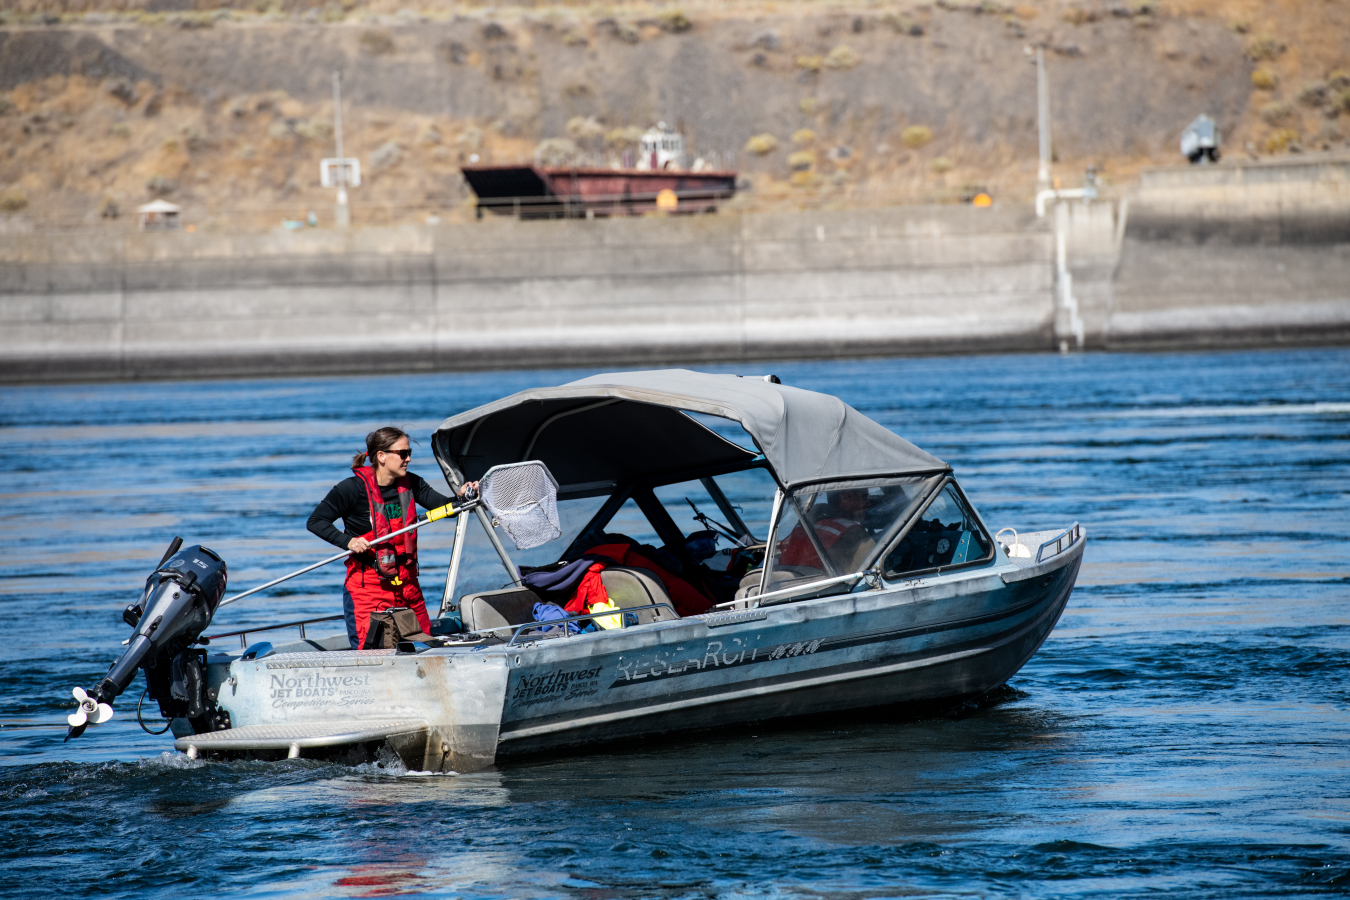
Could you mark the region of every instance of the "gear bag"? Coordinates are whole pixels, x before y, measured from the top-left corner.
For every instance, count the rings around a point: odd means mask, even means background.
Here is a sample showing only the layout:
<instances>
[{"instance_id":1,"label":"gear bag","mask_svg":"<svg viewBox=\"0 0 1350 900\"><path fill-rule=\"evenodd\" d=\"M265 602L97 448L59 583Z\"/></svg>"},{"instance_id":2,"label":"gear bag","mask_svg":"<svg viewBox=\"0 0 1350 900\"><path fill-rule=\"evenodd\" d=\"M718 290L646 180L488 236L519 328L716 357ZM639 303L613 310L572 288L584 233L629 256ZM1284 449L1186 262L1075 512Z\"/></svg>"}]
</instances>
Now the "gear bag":
<instances>
[{"instance_id":1,"label":"gear bag","mask_svg":"<svg viewBox=\"0 0 1350 900\"><path fill-rule=\"evenodd\" d=\"M415 611L406 607L395 607L371 613L365 641L361 649L395 649L400 642L416 641L425 642L432 640L431 636L423 632Z\"/></svg>"}]
</instances>

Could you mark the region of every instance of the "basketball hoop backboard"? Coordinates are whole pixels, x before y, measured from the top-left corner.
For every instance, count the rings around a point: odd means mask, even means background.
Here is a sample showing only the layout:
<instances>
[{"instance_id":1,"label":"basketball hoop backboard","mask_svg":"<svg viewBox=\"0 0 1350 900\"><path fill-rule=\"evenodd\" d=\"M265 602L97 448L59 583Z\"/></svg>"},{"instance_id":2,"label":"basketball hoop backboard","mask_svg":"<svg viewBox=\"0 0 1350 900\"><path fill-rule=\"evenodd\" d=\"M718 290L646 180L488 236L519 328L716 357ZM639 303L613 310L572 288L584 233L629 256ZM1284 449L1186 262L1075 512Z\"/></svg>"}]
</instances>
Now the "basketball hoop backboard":
<instances>
[{"instance_id":1,"label":"basketball hoop backboard","mask_svg":"<svg viewBox=\"0 0 1350 900\"><path fill-rule=\"evenodd\" d=\"M339 186L339 172L342 171L342 178L345 186L352 187L359 187L361 183L361 173L359 159L353 158L326 158L321 160L321 185L326 188Z\"/></svg>"}]
</instances>

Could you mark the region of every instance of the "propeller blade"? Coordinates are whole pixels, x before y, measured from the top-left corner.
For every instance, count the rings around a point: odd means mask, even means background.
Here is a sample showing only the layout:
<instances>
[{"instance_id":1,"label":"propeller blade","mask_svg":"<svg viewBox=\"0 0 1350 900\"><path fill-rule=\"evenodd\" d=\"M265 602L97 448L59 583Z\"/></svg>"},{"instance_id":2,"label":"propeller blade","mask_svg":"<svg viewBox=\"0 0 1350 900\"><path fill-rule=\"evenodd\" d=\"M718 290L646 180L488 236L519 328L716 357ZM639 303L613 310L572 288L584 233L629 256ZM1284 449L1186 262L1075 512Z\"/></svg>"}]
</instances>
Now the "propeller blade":
<instances>
[{"instance_id":1,"label":"propeller blade","mask_svg":"<svg viewBox=\"0 0 1350 900\"><path fill-rule=\"evenodd\" d=\"M83 688L76 686L72 692L74 699L83 705L84 701L89 697Z\"/></svg>"},{"instance_id":2,"label":"propeller blade","mask_svg":"<svg viewBox=\"0 0 1350 900\"><path fill-rule=\"evenodd\" d=\"M81 728L87 724L88 716L82 708L67 716L68 725L72 728Z\"/></svg>"},{"instance_id":3,"label":"propeller blade","mask_svg":"<svg viewBox=\"0 0 1350 900\"><path fill-rule=\"evenodd\" d=\"M110 705L105 703L99 703L95 712L90 718L90 724L101 724L111 719L114 715L114 711Z\"/></svg>"}]
</instances>

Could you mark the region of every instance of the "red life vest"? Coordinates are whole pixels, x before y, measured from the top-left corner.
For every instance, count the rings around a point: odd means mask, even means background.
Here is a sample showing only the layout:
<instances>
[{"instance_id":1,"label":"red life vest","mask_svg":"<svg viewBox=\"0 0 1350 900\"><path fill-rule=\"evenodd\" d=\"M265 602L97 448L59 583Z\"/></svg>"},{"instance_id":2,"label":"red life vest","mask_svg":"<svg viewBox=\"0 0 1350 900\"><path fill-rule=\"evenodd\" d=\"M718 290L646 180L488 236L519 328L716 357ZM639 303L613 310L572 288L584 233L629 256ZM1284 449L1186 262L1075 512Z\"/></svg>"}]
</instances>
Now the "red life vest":
<instances>
[{"instance_id":1,"label":"red life vest","mask_svg":"<svg viewBox=\"0 0 1350 900\"><path fill-rule=\"evenodd\" d=\"M818 554L799 523L787 539L778 561L778 565L803 566L824 569ZM823 548L828 551L848 533L854 529L862 527L861 523L845 518L823 518L815 523L813 528Z\"/></svg>"},{"instance_id":2,"label":"red life vest","mask_svg":"<svg viewBox=\"0 0 1350 900\"><path fill-rule=\"evenodd\" d=\"M372 530L361 536L368 542L412 523L416 519L415 502L407 476L400 477L394 483L397 489L401 512L397 518L391 520L384 514L385 502L373 469L369 466L353 467L353 472L364 484L368 501ZM373 547L374 567L381 578L394 579L399 578L400 563L405 563L407 569L416 570L417 534L414 530ZM369 565L369 559L357 561Z\"/></svg>"},{"instance_id":3,"label":"red life vest","mask_svg":"<svg viewBox=\"0 0 1350 900\"><path fill-rule=\"evenodd\" d=\"M417 534L414 530L372 547L371 552L349 556L346 562L347 574L344 585L352 597L355 611L359 646L364 644L369 622L370 613L396 606L405 606L413 609L424 632L430 632L431 626L417 578ZM365 465L352 470L365 486L372 525L372 530L360 537L370 541L412 523L416 517L415 503L408 477L395 480L402 514L392 519L384 514L385 503L373 469Z\"/></svg>"}]
</instances>

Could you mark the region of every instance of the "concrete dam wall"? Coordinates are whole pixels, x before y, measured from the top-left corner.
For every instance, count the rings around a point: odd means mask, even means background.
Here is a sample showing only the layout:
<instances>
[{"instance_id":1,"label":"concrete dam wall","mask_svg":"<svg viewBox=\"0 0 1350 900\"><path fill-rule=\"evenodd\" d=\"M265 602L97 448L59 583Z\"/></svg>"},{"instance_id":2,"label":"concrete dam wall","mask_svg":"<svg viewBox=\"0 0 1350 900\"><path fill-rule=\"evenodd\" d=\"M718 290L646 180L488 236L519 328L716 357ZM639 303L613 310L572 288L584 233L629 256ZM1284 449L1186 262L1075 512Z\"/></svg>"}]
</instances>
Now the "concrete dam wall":
<instances>
[{"instance_id":1,"label":"concrete dam wall","mask_svg":"<svg viewBox=\"0 0 1350 900\"><path fill-rule=\"evenodd\" d=\"M1060 202L1043 218L1019 208L919 207L808 213L526 222L491 218L469 225L298 231L250 235L162 233L48 233L0 236L0 378L10 381L377 372L560 365L624 366L797 357L1083 348L1119 349L1324 343L1350 340L1350 160L1306 160L1293 164L1191 168L1147 173L1138 192L1121 202Z\"/></svg>"},{"instance_id":2,"label":"concrete dam wall","mask_svg":"<svg viewBox=\"0 0 1350 900\"><path fill-rule=\"evenodd\" d=\"M1176 168L1144 173L1139 191L1127 201L1119 261L1112 285L1113 301L1103 345L1113 347L1270 346L1293 343L1350 341L1350 160L1342 156L1273 164Z\"/></svg>"},{"instance_id":3,"label":"concrete dam wall","mask_svg":"<svg viewBox=\"0 0 1350 900\"><path fill-rule=\"evenodd\" d=\"M49 234L8 239L0 272L0 372L9 380L390 371L569 364L629 366L674 361L1048 347L1051 342L1052 236L1031 214L948 207L786 216L711 215L669 219L519 222L499 219L461 226L279 233L245 237L154 232L57 240Z\"/></svg>"}]
</instances>

